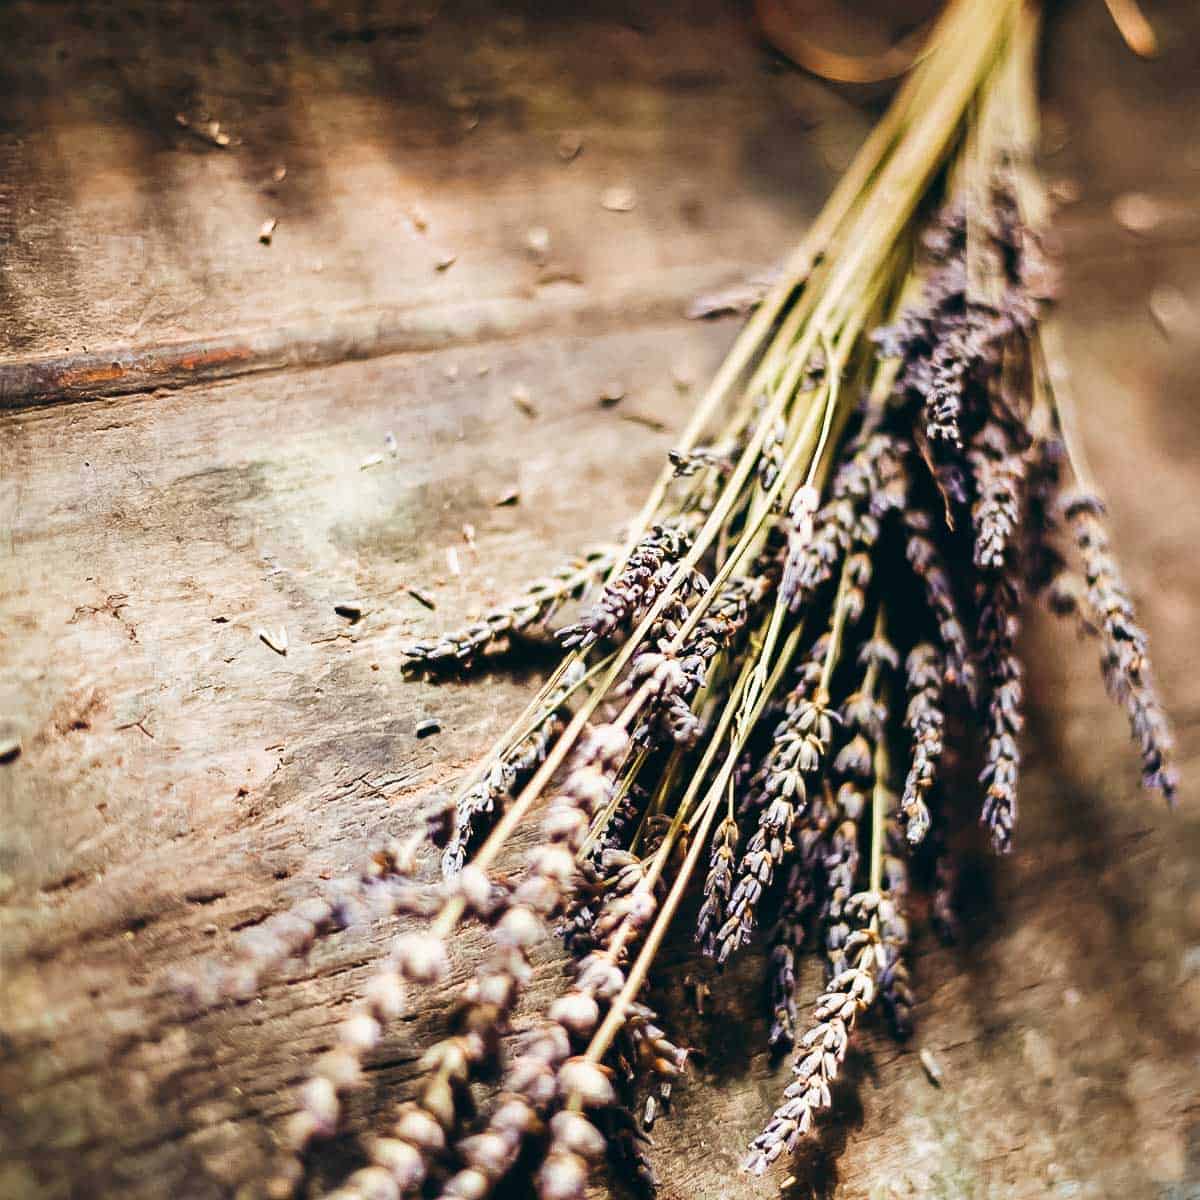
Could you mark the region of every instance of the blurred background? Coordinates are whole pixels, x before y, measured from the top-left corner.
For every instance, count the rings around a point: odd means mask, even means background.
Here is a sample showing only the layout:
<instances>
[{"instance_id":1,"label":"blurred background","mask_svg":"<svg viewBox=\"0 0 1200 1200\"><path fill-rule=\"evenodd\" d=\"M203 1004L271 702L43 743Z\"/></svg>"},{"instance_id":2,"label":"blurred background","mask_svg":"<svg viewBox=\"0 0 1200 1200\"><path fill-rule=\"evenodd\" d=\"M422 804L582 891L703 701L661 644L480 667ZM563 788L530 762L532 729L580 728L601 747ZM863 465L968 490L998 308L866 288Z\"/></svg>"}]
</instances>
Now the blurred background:
<instances>
[{"instance_id":1,"label":"blurred background","mask_svg":"<svg viewBox=\"0 0 1200 1200\"><path fill-rule=\"evenodd\" d=\"M355 864L374 835L410 828L416 796L472 760L519 709L539 664L494 673L485 686L408 682L397 669L400 642L450 625L617 528L631 514L739 325L737 310L798 239L888 99L890 81L834 84L796 66L884 56L937 6L879 0L652 3L10 3L0 7L0 897L0 1197L246 1197L291 1103L289 1090L357 992L387 932L360 928L329 939L256 1002L184 1022L161 983L172 970L225 950L233 933ZM1100 0L1051 5L1043 60L1043 169L1055 201L1066 284L1061 310L1088 445L1180 734L1184 805L1172 816L1141 796L1121 716L1107 706L1090 647L1064 656L1040 617L1028 634L1032 703L1020 842L1009 860L975 862L962 947L917 940L918 1033L909 1046L867 1036L827 1135L797 1169L793 1196L1183 1199L1200 1196L1200 821L1195 817L1200 579L1195 381L1200 370L1200 18L1194 0L1146 0L1160 53L1132 55ZM753 960L720 982L704 1019L688 1010L685 938L669 950L655 997L701 1053L654 1140L665 1200L776 1195L779 1179L744 1179L736 1166L788 1072L767 1062ZM360 1131L403 1095L439 1012L429 1011L389 1038L351 1112ZM354 1152L347 1139L316 1162L316 1180L335 1178ZM919 1066L923 1047L942 1065L940 1089ZM285 629L286 657L257 635Z\"/></svg>"}]
</instances>

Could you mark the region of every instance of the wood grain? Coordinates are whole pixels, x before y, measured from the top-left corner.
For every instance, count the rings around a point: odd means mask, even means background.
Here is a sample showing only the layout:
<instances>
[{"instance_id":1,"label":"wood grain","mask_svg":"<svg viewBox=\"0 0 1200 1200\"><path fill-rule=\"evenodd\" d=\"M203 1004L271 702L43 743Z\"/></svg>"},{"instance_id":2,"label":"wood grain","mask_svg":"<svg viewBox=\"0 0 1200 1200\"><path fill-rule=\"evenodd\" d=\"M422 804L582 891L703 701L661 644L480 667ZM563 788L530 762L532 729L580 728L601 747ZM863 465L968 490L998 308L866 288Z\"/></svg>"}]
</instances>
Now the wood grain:
<instances>
[{"instance_id":1,"label":"wood grain","mask_svg":"<svg viewBox=\"0 0 1200 1200\"><path fill-rule=\"evenodd\" d=\"M837 94L771 63L736 6L504 5L221 6L120 4L104 10L56 1L5 7L0 179L0 714L24 739L21 756L0 768L0 1197L249 1197L311 1053L325 1047L390 932L358 927L327 939L254 1002L189 1019L164 983L172 971L228 950L233 933L357 864L375 834L410 829L422 791L451 779L513 716L537 678L538 656L440 685L402 678L396 648L408 636L448 627L591 541L609 539L634 509L736 325L681 320L686 296L769 265L790 247L870 121L869 96ZM1063 308L1088 445L1112 501L1114 530L1154 643L1188 778L1182 811L1167 815L1140 796L1121 718L1108 708L1089 649L1040 619L1027 638L1034 702L1018 848L1004 863L972 855L965 944L948 951L923 934L917 946L918 1035L904 1048L869 1029L829 1133L794 1170L793 1196L1180 1200L1200 1193L1200 827L1194 809L1199 704L1195 385L1200 356L1194 325L1165 337L1148 305L1166 287L1200 313L1196 183L1199 24L1189 3L1155 6L1163 58L1149 65L1127 55L1098 4L1073 6L1053 23L1048 49L1049 175L1077 180L1081 199L1061 214L1069 288ZM653 993L671 1022L700 1052L672 1113L654 1131L664 1200L721 1200L777 1194L779 1177L750 1182L736 1166L787 1076L763 1054L766 1023L753 956L716 982L713 1015L697 1019L685 1001L686 930L669 945ZM352 1107L351 1133L364 1130L411 1087L417 1055L441 1025L448 989L388 1034ZM1131 189L1152 193L1164 219L1138 236L1111 220L1112 199ZM351 1135L318 1156L313 1188L334 1181L356 1158ZM190 347L262 349L230 363L185 362ZM193 130L204 112L239 141L224 150ZM559 962L547 952L527 1011L557 983ZM633 212L605 212L602 190L633 186ZM556 152L563 131L581 132L584 152L567 164ZM288 629L286 658L257 638L260 626ZM946 1071L938 1090L919 1067L926 1046ZM454 977L468 973L479 939L465 934ZM349 597L367 612L351 627L332 608ZM527 245L537 227L551 234L544 262ZM614 381L627 395L615 409L596 402ZM423 716L442 722L436 738L415 738ZM257 235L268 215L281 222L269 247ZM405 590L415 584L436 598L430 613ZM512 403L518 386L535 402L534 419Z\"/></svg>"}]
</instances>

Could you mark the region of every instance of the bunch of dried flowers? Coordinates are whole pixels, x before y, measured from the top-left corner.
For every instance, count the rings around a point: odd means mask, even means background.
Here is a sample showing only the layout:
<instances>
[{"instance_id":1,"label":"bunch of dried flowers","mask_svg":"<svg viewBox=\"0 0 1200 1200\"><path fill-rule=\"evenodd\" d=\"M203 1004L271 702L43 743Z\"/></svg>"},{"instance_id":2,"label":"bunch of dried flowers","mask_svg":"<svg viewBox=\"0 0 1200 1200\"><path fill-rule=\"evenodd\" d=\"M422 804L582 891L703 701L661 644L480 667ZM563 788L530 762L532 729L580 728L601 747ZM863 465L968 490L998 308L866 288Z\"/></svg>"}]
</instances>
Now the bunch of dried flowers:
<instances>
[{"instance_id":1,"label":"bunch of dried flowers","mask_svg":"<svg viewBox=\"0 0 1200 1200\"><path fill-rule=\"evenodd\" d=\"M456 792L430 809L428 835L443 851L443 880L414 884L409 851L385 853L350 891L378 893L387 912L430 913L427 931L404 933L302 1088L272 1193L292 1195L313 1139L330 1136L384 1028L448 972L450 936L464 919L484 923L492 944L461 992L445 1036L427 1053L418 1093L363 1144L369 1163L337 1190L338 1200L390 1200L419 1195L484 1200L510 1171L532 1169L540 1200L577 1200L606 1151L643 1188L653 1180L631 1105L640 1088L649 1122L687 1060L642 995L657 952L686 894L698 893L698 949L721 965L760 935L770 943L767 985L773 1046L794 1052L794 1079L748 1152L746 1168L757 1173L797 1147L827 1108L859 1019L878 1002L901 1037L911 1029L907 909L911 856L935 856L933 922L952 932L954 866L945 841L946 794L939 781L948 741L972 738L984 761L974 804L998 851L1008 851L1017 828L1024 684L1018 637L1026 595L1042 595L1098 643L1106 687L1128 714L1148 785L1172 797L1171 737L1136 620L1056 375L1042 197L1031 169L1037 15L1023 0L954 0L920 61L710 387L619 554L587 557L473 627L410 647L418 669L460 662L536 622L602 574L599 598L559 636L570 652L514 726ZM338 905L323 901L268 922L223 990L245 996L265 970L348 918ZM509 1046L513 1017L532 972L530 951L557 927L571 956L567 977L552 1004ZM797 957L807 945L827 963L827 981L806 1024L796 1001ZM540 833L522 872L496 872L510 834L536 812ZM481 1112L475 1094L490 1078L500 1084Z\"/></svg>"}]
</instances>

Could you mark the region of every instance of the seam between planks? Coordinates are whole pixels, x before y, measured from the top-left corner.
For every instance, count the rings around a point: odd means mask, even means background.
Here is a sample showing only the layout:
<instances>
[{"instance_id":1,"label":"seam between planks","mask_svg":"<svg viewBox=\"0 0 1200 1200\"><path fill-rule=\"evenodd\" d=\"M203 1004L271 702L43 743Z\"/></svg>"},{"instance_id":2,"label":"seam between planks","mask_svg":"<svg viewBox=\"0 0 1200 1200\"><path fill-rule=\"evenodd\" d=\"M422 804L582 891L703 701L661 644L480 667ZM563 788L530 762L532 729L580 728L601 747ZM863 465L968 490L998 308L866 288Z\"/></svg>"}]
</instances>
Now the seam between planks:
<instances>
[{"instance_id":1,"label":"seam between planks","mask_svg":"<svg viewBox=\"0 0 1200 1200\"><path fill-rule=\"evenodd\" d=\"M657 285L610 290L601 295L574 287L575 295L505 296L423 308L376 307L198 338L0 362L0 412L12 412L166 389L175 390L240 376L304 367L315 367L400 354L421 353L511 339L533 333L604 333L685 317L684 310L697 293L727 281L737 268L727 263L717 267L680 269L658 278Z\"/></svg>"}]
</instances>

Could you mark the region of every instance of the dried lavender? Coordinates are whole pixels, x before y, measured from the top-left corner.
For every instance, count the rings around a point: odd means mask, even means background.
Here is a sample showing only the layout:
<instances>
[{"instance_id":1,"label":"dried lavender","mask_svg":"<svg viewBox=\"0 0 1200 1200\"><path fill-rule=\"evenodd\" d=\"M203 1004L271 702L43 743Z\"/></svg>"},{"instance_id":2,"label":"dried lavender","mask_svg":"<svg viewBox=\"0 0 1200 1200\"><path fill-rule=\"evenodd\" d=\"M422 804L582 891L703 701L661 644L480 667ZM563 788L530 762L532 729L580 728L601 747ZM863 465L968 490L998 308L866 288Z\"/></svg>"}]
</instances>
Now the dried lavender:
<instances>
[{"instance_id":1,"label":"dried lavender","mask_svg":"<svg viewBox=\"0 0 1200 1200\"><path fill-rule=\"evenodd\" d=\"M771 937L772 946L768 970L769 1003L772 1021L767 1043L774 1050L790 1049L795 1041L797 1016L796 991L796 960L806 938L805 922L817 903L817 882L820 878L817 851L824 841L820 835L806 839L802 834L798 840L800 852L791 869L777 923Z\"/></svg>"},{"instance_id":2,"label":"dried lavender","mask_svg":"<svg viewBox=\"0 0 1200 1200\"><path fill-rule=\"evenodd\" d=\"M548 622L564 603L583 594L615 564L616 550L612 547L598 547L587 551L562 566L551 576L534 581L517 600L488 612L478 621L433 639L415 641L401 648L402 652L415 664L428 668L466 665L486 649L504 639Z\"/></svg>"},{"instance_id":3,"label":"dried lavender","mask_svg":"<svg viewBox=\"0 0 1200 1200\"><path fill-rule=\"evenodd\" d=\"M925 438L933 448L962 449L965 423L971 420L971 390L984 384L999 369L1006 344L1016 337L1029 337L1036 325L1040 302L1051 290L1037 241L1021 220L1011 182L998 168L990 186L987 205L968 210L964 201L954 201L943 210L923 240L931 265L926 277L921 302L909 307L896 324L875 334L882 356L902 360L897 385L923 405ZM983 271L991 277L996 294L988 299L980 296L973 285L971 231L982 236L973 249L983 260Z\"/></svg>"},{"instance_id":4,"label":"dried lavender","mask_svg":"<svg viewBox=\"0 0 1200 1200\"><path fill-rule=\"evenodd\" d=\"M1177 789L1177 775L1172 762L1174 739L1157 691L1149 664L1146 634L1137 623L1132 601L1116 562L1103 524L1104 506L1094 494L1076 491L1063 498L1063 511L1073 533L1086 577L1089 627L1095 629L1101 643L1101 669L1110 695L1127 710L1132 736L1142 756L1144 787L1158 790L1171 802Z\"/></svg>"},{"instance_id":5,"label":"dried lavender","mask_svg":"<svg viewBox=\"0 0 1200 1200\"><path fill-rule=\"evenodd\" d=\"M415 885L411 879L417 842L387 839L372 848L361 870L331 880L320 893L297 901L287 909L241 931L234 942L232 962L207 961L196 971L186 972L173 980L172 989L198 1011L226 1002L243 1002L256 997L265 981L288 963L306 955L316 940L370 919L401 914L428 916L438 905L437 893Z\"/></svg>"},{"instance_id":6,"label":"dried lavender","mask_svg":"<svg viewBox=\"0 0 1200 1200\"><path fill-rule=\"evenodd\" d=\"M1003 568L1021 518L1026 468L1025 455L1015 447L1008 431L999 422L989 422L977 433L969 457L974 475L976 497L972 512L976 534L974 557L976 566L987 570Z\"/></svg>"},{"instance_id":7,"label":"dried lavender","mask_svg":"<svg viewBox=\"0 0 1200 1200\"><path fill-rule=\"evenodd\" d=\"M981 819L991 832L993 845L999 854L1009 852L1017 813L1017 796L1021 757L1017 740L1023 727L1023 667L1015 649L1019 624L1020 591L1017 581L1011 575L1000 575L986 583L981 583L979 631L980 654L987 690L985 715L986 761L980 779L986 789Z\"/></svg>"},{"instance_id":8,"label":"dried lavender","mask_svg":"<svg viewBox=\"0 0 1200 1200\"><path fill-rule=\"evenodd\" d=\"M878 536L878 522L886 512L903 505L904 460L901 445L889 434L875 433L853 447L835 476L830 499L816 514L811 533L805 528L792 538L781 586L781 595L794 611L823 584L832 579L842 560L854 544L869 550Z\"/></svg>"},{"instance_id":9,"label":"dried lavender","mask_svg":"<svg viewBox=\"0 0 1200 1200\"><path fill-rule=\"evenodd\" d=\"M663 591L676 565L690 547L692 535L692 522L680 518L655 526L644 536L615 577L606 584L598 601L579 622L560 631L558 635L564 647L584 650L638 619Z\"/></svg>"},{"instance_id":10,"label":"dried lavender","mask_svg":"<svg viewBox=\"0 0 1200 1200\"><path fill-rule=\"evenodd\" d=\"M699 911L695 937L709 957L716 957L718 950L716 938L717 932L725 922L732 889L736 848L739 836L737 821L731 813L719 825L713 839L710 857L710 866L703 888L704 900Z\"/></svg>"},{"instance_id":11,"label":"dried lavender","mask_svg":"<svg viewBox=\"0 0 1200 1200\"><path fill-rule=\"evenodd\" d=\"M668 458L673 468L673 472L676 478L689 477L704 469L712 470L721 475L726 475L732 470L734 458L731 449L722 450L714 447L698 447L688 451L668 451Z\"/></svg>"},{"instance_id":12,"label":"dried lavender","mask_svg":"<svg viewBox=\"0 0 1200 1200\"><path fill-rule=\"evenodd\" d=\"M901 811L908 840L913 845L920 844L928 831L931 818L925 797L935 781L944 746L943 740L945 721L943 706L943 683L946 673L941 654L929 643L920 643L912 649L906 661L908 700L905 723L913 738L913 751L901 801Z\"/></svg>"},{"instance_id":13,"label":"dried lavender","mask_svg":"<svg viewBox=\"0 0 1200 1200\"><path fill-rule=\"evenodd\" d=\"M831 1088L840 1071L858 1015L874 1002L880 945L877 927L857 928L847 940L845 952L852 965L832 978L814 1008L814 1024L800 1037L793 1081L785 1091L785 1102L778 1107L763 1132L755 1138L744 1168L759 1176L783 1153L793 1153L800 1139L811 1131L816 1115L832 1103Z\"/></svg>"},{"instance_id":14,"label":"dried lavender","mask_svg":"<svg viewBox=\"0 0 1200 1200\"><path fill-rule=\"evenodd\" d=\"M914 1000L908 966L910 895L933 869L932 924L950 933L956 863L946 833L963 818L940 777L973 738L985 747L983 816L998 850L1010 847L1016 814L1024 683L1017 643L1023 595L1043 592L1099 638L1108 688L1129 713L1148 784L1173 792L1170 738L1129 601L1091 497L1061 497L1063 475L1082 477L1045 364L1043 304L1050 287L1026 183L1035 14L1018 0L950 0L946 27L904 85L940 101L895 109L798 257L803 266L768 297L688 426L591 609L561 634L569 660L457 798L431 809L426 824L450 871L439 886L391 880L369 891L387 913L429 910L430 931L403 935L306 1083L274 1191L283 1196L301 1182L303 1148L336 1130L345 1099L407 994L445 976L453 931L467 918L487 926L490 948L459 993L413 1098L363 1142L370 1164L347 1179L339 1200L433 1196L482 1200L527 1163L538 1200L579 1200L605 1150L646 1187L653 1175L634 1109L649 1127L682 1077L687 1057L644 1001L659 949L686 896L699 891L699 947L722 963L748 940L769 938L770 1046L794 1050L794 1079L746 1163L757 1173L796 1147L829 1105L857 1019L878 999L899 1037L910 1032ZM582 584L560 580L459 634L419 646L419 662L457 664L547 615ZM569 950L569 972L544 1011L514 1039L511 1017L531 975L534 948L554 927ZM333 903L280 919L258 938L264 962L302 949L341 918ZM799 955L813 947L830 969L809 1030L797 1026ZM516 829L533 829L525 862L501 863ZM497 1079L498 1092L472 1122L473 1094ZM1083 570L1078 588L1060 541L1068 533ZM887 755L901 741L912 749L894 780ZM910 253L928 211L937 211L915 265ZM904 658L904 698L892 680Z\"/></svg>"},{"instance_id":15,"label":"dried lavender","mask_svg":"<svg viewBox=\"0 0 1200 1200\"><path fill-rule=\"evenodd\" d=\"M943 557L930 534L936 527L936 522L928 512L917 509L905 514L904 522L907 532L905 551L910 566L923 585L925 600L935 623L945 662L945 680L973 696L975 688L975 668L952 582Z\"/></svg>"},{"instance_id":16,"label":"dried lavender","mask_svg":"<svg viewBox=\"0 0 1200 1200\"><path fill-rule=\"evenodd\" d=\"M550 746L566 725L560 708L569 695L584 679L584 669L581 663L573 663L547 698L544 708L545 715L521 741L487 769L476 783L460 795L455 804L455 823L442 857L442 872L449 877L460 871L473 844L494 822L495 817L505 808L519 786L523 785L546 757Z\"/></svg>"},{"instance_id":17,"label":"dried lavender","mask_svg":"<svg viewBox=\"0 0 1200 1200\"><path fill-rule=\"evenodd\" d=\"M770 490L778 478L784 459L784 442L787 435L787 425L782 417L776 417L769 427L762 449L757 469L759 483L764 492Z\"/></svg>"},{"instance_id":18,"label":"dried lavender","mask_svg":"<svg viewBox=\"0 0 1200 1200\"><path fill-rule=\"evenodd\" d=\"M805 778L817 775L830 744L836 715L819 694L812 699L799 699L793 711L779 724L760 782L764 802L756 829L747 845L728 906L725 921L716 935L716 959L722 965L736 949L750 940L755 926L758 903L790 849L792 826L797 814L805 810L809 786Z\"/></svg>"},{"instance_id":19,"label":"dried lavender","mask_svg":"<svg viewBox=\"0 0 1200 1200\"><path fill-rule=\"evenodd\" d=\"M903 911L909 889L908 869L904 858L900 832L894 821L888 820L886 831L890 845L882 860L882 890L889 903L880 906L879 930L883 959L879 975L879 996L895 1036L902 1039L909 1037L913 1030L913 1010L915 1001L911 986L907 960L909 941L909 926ZM892 849L900 850L901 854L891 853Z\"/></svg>"}]
</instances>

